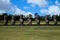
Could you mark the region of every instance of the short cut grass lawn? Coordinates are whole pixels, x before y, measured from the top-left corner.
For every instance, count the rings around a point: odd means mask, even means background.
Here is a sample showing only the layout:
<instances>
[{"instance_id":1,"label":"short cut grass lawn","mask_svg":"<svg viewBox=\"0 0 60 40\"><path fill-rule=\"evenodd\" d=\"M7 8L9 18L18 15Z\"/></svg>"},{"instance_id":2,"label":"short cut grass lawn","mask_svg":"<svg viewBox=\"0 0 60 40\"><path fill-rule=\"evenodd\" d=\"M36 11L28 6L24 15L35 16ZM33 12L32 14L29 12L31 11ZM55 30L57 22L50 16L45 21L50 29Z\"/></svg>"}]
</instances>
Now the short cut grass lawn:
<instances>
[{"instance_id":1,"label":"short cut grass lawn","mask_svg":"<svg viewBox=\"0 0 60 40\"><path fill-rule=\"evenodd\" d=\"M60 26L0 26L0 40L60 40Z\"/></svg>"}]
</instances>

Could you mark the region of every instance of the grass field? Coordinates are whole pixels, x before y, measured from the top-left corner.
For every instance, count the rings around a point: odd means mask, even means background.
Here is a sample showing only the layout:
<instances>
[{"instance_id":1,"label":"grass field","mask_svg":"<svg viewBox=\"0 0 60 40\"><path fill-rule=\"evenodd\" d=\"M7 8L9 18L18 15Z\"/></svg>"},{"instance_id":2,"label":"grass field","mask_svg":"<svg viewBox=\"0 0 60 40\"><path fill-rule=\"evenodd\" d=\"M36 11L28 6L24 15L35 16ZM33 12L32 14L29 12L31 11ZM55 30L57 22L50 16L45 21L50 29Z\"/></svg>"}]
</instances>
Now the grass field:
<instances>
[{"instance_id":1,"label":"grass field","mask_svg":"<svg viewBox=\"0 0 60 40\"><path fill-rule=\"evenodd\" d=\"M4 21L2 20L0 20L0 24L4 24ZM46 24L45 21L41 21L40 24ZM49 24L54 24L54 22L53 21L49 21ZM20 24L20 22L18 21L16 21L15 24ZM24 21L24 24L28 24L28 21ZM36 22L34 21L32 21L32 24L36 24ZM8 24L11 24L11 21L8 21ZM60 22L59 20L57 24L60 24Z\"/></svg>"},{"instance_id":2,"label":"grass field","mask_svg":"<svg viewBox=\"0 0 60 40\"><path fill-rule=\"evenodd\" d=\"M0 26L0 40L60 40L60 27L58 26Z\"/></svg>"}]
</instances>

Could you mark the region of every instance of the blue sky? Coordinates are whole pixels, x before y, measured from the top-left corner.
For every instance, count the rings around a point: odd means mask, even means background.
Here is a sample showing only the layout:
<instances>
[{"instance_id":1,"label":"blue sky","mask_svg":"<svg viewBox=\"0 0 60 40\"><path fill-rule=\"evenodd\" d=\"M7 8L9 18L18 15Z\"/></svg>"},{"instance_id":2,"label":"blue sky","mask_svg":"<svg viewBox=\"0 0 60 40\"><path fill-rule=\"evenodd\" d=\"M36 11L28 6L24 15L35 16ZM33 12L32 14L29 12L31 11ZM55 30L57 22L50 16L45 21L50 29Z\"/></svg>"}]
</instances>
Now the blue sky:
<instances>
[{"instance_id":1,"label":"blue sky","mask_svg":"<svg viewBox=\"0 0 60 40\"><path fill-rule=\"evenodd\" d=\"M37 13L41 16L50 15L60 15L60 0L0 0L0 14L4 13L5 12L9 14L16 15L20 15L21 14L25 15L32 14L34 16L35 13Z\"/></svg>"}]
</instances>

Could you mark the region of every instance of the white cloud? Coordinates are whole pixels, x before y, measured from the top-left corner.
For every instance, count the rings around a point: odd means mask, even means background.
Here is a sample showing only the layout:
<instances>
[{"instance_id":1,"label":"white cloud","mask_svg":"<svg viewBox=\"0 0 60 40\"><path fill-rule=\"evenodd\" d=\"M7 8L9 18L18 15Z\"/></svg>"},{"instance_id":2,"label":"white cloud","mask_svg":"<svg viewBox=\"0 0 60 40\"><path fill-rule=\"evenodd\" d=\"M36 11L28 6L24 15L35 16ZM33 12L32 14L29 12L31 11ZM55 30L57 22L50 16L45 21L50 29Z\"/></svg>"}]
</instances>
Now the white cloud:
<instances>
[{"instance_id":1,"label":"white cloud","mask_svg":"<svg viewBox=\"0 0 60 40\"><path fill-rule=\"evenodd\" d=\"M59 4L58 0L56 0L55 3L56 5L60 5L60 2Z\"/></svg>"},{"instance_id":2,"label":"white cloud","mask_svg":"<svg viewBox=\"0 0 60 40\"><path fill-rule=\"evenodd\" d=\"M46 0L27 0L27 3L31 3L32 6L34 6L38 5L39 7L43 7L47 5L48 4Z\"/></svg>"},{"instance_id":3,"label":"white cloud","mask_svg":"<svg viewBox=\"0 0 60 40\"><path fill-rule=\"evenodd\" d=\"M41 13L45 13L47 15L52 15L50 16L55 15L60 15L60 2L59 4L58 0L56 0L55 3L55 5L52 5L47 8L49 9L41 9L40 11Z\"/></svg>"},{"instance_id":4,"label":"white cloud","mask_svg":"<svg viewBox=\"0 0 60 40\"><path fill-rule=\"evenodd\" d=\"M28 11L29 12L26 12L16 7L15 6L15 11L14 15L18 15L22 14L26 16L30 14L34 17L34 14Z\"/></svg>"},{"instance_id":5,"label":"white cloud","mask_svg":"<svg viewBox=\"0 0 60 40\"><path fill-rule=\"evenodd\" d=\"M0 10L12 10L12 5L10 1L11 0L0 0Z\"/></svg>"},{"instance_id":6,"label":"white cloud","mask_svg":"<svg viewBox=\"0 0 60 40\"><path fill-rule=\"evenodd\" d=\"M5 13L7 10L7 12L11 12L13 16L14 15L19 15L21 14L26 15L30 14L34 15L30 12L26 12L20 9L16 6L11 3L10 0L0 0L0 14ZM24 8L27 9L27 7Z\"/></svg>"},{"instance_id":7,"label":"white cloud","mask_svg":"<svg viewBox=\"0 0 60 40\"><path fill-rule=\"evenodd\" d=\"M0 0L0 15L6 12L7 9L8 11L12 8L10 8L10 0Z\"/></svg>"},{"instance_id":8,"label":"white cloud","mask_svg":"<svg viewBox=\"0 0 60 40\"><path fill-rule=\"evenodd\" d=\"M45 13L45 14L49 15L48 12L48 10L46 9L41 9L40 11L41 13Z\"/></svg>"},{"instance_id":9,"label":"white cloud","mask_svg":"<svg viewBox=\"0 0 60 40\"><path fill-rule=\"evenodd\" d=\"M15 8L15 13L14 14L16 15L25 14L25 11L22 10L16 7Z\"/></svg>"},{"instance_id":10,"label":"white cloud","mask_svg":"<svg viewBox=\"0 0 60 40\"><path fill-rule=\"evenodd\" d=\"M5 11L1 10L0 11L0 15L2 15L3 13L7 13Z\"/></svg>"},{"instance_id":11,"label":"white cloud","mask_svg":"<svg viewBox=\"0 0 60 40\"><path fill-rule=\"evenodd\" d=\"M47 9L41 9L40 11L41 13L45 13L51 15L60 15L60 10L59 6L53 5L54 6L49 6L49 8Z\"/></svg>"},{"instance_id":12,"label":"white cloud","mask_svg":"<svg viewBox=\"0 0 60 40\"><path fill-rule=\"evenodd\" d=\"M11 3L10 0L0 0L0 12L2 10L8 13L8 12L12 13L16 11L15 10L16 6Z\"/></svg>"},{"instance_id":13,"label":"white cloud","mask_svg":"<svg viewBox=\"0 0 60 40\"><path fill-rule=\"evenodd\" d=\"M50 6L49 9L49 14L52 14L50 13L57 15L59 15L60 14L60 10L59 6Z\"/></svg>"},{"instance_id":14,"label":"white cloud","mask_svg":"<svg viewBox=\"0 0 60 40\"><path fill-rule=\"evenodd\" d=\"M9 4L10 2L10 0L0 0L0 2L2 2L6 4Z\"/></svg>"},{"instance_id":15,"label":"white cloud","mask_svg":"<svg viewBox=\"0 0 60 40\"><path fill-rule=\"evenodd\" d=\"M26 6L25 5L24 9L28 9L30 7Z\"/></svg>"}]
</instances>

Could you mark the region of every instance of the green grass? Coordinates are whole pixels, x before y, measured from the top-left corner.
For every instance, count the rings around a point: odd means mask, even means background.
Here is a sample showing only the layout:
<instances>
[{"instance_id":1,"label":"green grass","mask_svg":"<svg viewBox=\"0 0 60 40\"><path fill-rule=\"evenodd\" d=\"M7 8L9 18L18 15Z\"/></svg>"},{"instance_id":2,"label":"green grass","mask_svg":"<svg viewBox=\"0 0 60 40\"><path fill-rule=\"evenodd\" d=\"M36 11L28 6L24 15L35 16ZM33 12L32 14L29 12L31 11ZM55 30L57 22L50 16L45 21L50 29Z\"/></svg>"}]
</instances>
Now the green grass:
<instances>
[{"instance_id":1,"label":"green grass","mask_svg":"<svg viewBox=\"0 0 60 40\"><path fill-rule=\"evenodd\" d=\"M60 40L60 27L58 26L0 26L0 40Z\"/></svg>"},{"instance_id":2,"label":"green grass","mask_svg":"<svg viewBox=\"0 0 60 40\"><path fill-rule=\"evenodd\" d=\"M46 24L45 21L41 21L40 24ZM0 24L4 24L3 20L0 20ZM20 24L20 22L18 21L16 21L15 24ZM49 24L54 24L54 22L52 21L50 21ZM28 24L28 21L24 21L24 24ZM32 21L32 24L36 24L36 22L34 21ZM11 21L8 21L8 24L11 24ZM57 24L60 24L60 22L59 20Z\"/></svg>"}]
</instances>

